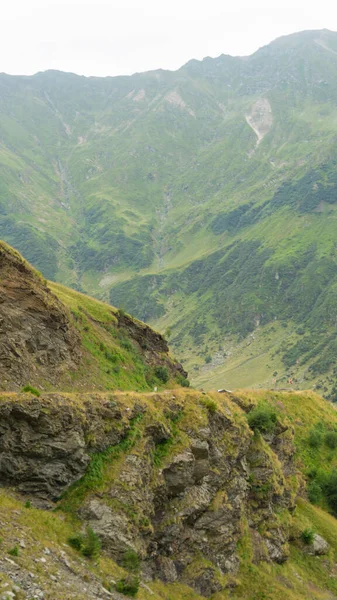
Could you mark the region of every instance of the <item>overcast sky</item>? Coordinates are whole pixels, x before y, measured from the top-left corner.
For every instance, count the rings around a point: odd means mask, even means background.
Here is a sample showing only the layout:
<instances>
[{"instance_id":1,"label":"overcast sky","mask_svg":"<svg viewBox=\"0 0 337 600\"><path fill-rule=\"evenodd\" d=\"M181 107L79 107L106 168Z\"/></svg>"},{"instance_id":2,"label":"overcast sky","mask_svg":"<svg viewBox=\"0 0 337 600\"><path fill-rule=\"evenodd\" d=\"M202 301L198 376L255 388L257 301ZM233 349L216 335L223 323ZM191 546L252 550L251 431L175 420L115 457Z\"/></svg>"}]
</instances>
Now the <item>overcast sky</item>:
<instances>
[{"instance_id":1,"label":"overcast sky","mask_svg":"<svg viewBox=\"0 0 337 600\"><path fill-rule=\"evenodd\" d=\"M0 72L15 74L32 74L38 71L53 69L75 72L79 74L100 76L125 74L158 68L176 69L192 58L214 57L221 54L246 55L282 35L306 29L327 29L337 30L337 0L222 0L77 0L4 0L1 9L0 54Z\"/></svg>"}]
</instances>

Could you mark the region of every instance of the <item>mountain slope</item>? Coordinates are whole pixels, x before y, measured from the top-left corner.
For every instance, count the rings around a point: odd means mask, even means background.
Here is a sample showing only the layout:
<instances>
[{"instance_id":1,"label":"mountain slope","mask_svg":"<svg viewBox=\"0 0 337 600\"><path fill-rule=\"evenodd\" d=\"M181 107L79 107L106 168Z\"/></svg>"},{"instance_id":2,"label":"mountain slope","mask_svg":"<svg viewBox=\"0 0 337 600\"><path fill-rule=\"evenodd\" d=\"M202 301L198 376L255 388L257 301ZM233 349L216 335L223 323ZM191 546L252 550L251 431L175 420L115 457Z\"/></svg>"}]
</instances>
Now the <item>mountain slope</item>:
<instances>
[{"instance_id":1,"label":"mountain slope","mask_svg":"<svg viewBox=\"0 0 337 600\"><path fill-rule=\"evenodd\" d=\"M328 394L333 385L337 343L335 335L336 309L336 149L337 33L323 30L285 36L246 58L223 56L190 62L174 73L161 71L111 78L87 78L52 71L29 77L0 76L0 131L1 145L0 236L20 250L44 275L120 306L163 331L171 329L171 344L184 360L195 382L208 386L245 384L287 386L290 379L300 387L316 384Z\"/></svg>"},{"instance_id":2,"label":"mountain slope","mask_svg":"<svg viewBox=\"0 0 337 600\"><path fill-rule=\"evenodd\" d=\"M170 357L165 340L148 326L109 306L61 286L53 285L54 294L43 278L12 247L0 242L0 369L2 390L18 390L22 385L35 386L39 389L60 389L64 391L121 389L148 390L154 386L187 385L186 375L181 366Z\"/></svg>"}]
</instances>

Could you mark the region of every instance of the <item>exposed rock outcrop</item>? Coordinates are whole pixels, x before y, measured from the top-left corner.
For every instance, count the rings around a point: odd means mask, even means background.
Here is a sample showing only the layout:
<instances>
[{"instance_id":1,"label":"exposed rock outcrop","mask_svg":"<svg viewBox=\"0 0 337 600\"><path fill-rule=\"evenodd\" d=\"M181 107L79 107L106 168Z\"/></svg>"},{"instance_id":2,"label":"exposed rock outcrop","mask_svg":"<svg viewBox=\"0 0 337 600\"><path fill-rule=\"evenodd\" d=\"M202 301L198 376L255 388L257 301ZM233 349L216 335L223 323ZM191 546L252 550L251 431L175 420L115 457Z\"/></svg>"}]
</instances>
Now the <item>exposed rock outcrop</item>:
<instances>
[{"instance_id":1,"label":"exposed rock outcrop","mask_svg":"<svg viewBox=\"0 0 337 600\"><path fill-rule=\"evenodd\" d=\"M2 397L0 403L0 482L13 486L21 492L33 494L39 498L55 500L60 496L64 489L83 475L90 461L90 453L103 450L108 446L118 444L127 431L128 423L121 424L121 413L113 401L107 399L102 402L97 401L94 396L88 396L83 403L76 402L69 397L56 394L50 394L40 398L34 398L29 395Z\"/></svg>"},{"instance_id":2,"label":"exposed rock outcrop","mask_svg":"<svg viewBox=\"0 0 337 600\"><path fill-rule=\"evenodd\" d=\"M182 365L169 358L169 348L167 342L161 334L155 331L148 325L126 314L117 313L118 325L126 332L130 339L136 342L145 354L146 360L149 365L158 364L160 358L164 361L170 372L174 375L179 374L187 378L187 372L183 369Z\"/></svg>"},{"instance_id":3,"label":"exposed rock outcrop","mask_svg":"<svg viewBox=\"0 0 337 600\"><path fill-rule=\"evenodd\" d=\"M312 544L309 544L306 549L307 553L311 555L318 556L320 556L328 554L330 547L329 545L324 538L320 535L314 532Z\"/></svg>"},{"instance_id":4,"label":"exposed rock outcrop","mask_svg":"<svg viewBox=\"0 0 337 600\"><path fill-rule=\"evenodd\" d=\"M106 551L117 561L122 560L126 550L136 552L140 558L144 577L150 579L158 577L168 582L181 581L195 588L201 595L208 596L224 587L224 576L236 574L240 564L238 545L245 531L252 538L255 562L262 560L284 562L287 558L288 529L276 516L281 509L293 510L295 497L292 430L279 424L271 437L253 436L241 411L227 396L221 395L212 400L199 393L190 391L179 397L168 392L161 395L97 395L69 396L57 394L47 394L38 399L17 396L3 397L0 404L0 476L2 483L44 499L54 500L85 473L92 453L106 451L102 456L100 476L92 489L86 486L86 478L78 483L77 491L87 490L76 510L81 519L98 534ZM71 488L61 503L73 498Z\"/></svg>"},{"instance_id":5,"label":"exposed rock outcrop","mask_svg":"<svg viewBox=\"0 0 337 600\"><path fill-rule=\"evenodd\" d=\"M1 388L12 389L30 381L38 379L55 383L60 375L69 370L75 369L80 360L81 354L79 334L71 324L68 312L62 304L50 290L40 275L15 251L3 243L0 243L0 368Z\"/></svg>"},{"instance_id":6,"label":"exposed rock outcrop","mask_svg":"<svg viewBox=\"0 0 337 600\"><path fill-rule=\"evenodd\" d=\"M251 113L246 115L246 121L251 128L257 136L256 147L260 144L265 136L270 130L273 122L273 118L271 106L269 101L266 97L262 97L257 100L251 109Z\"/></svg>"}]
</instances>

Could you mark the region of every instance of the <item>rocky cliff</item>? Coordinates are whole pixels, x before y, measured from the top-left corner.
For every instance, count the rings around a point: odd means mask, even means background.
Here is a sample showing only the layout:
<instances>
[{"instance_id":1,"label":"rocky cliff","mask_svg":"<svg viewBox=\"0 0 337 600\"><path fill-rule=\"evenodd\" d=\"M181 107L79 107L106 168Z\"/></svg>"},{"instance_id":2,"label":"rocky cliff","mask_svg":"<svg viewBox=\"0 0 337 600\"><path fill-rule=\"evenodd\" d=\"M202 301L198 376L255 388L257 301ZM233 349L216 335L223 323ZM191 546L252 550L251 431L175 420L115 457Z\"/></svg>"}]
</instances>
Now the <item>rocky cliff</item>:
<instances>
[{"instance_id":1,"label":"rocky cliff","mask_svg":"<svg viewBox=\"0 0 337 600\"><path fill-rule=\"evenodd\" d=\"M211 394L182 389L144 394L129 392L68 394L64 393L44 393L38 399L30 394L2 393L0 400L0 482L0 598L37 598L49 600L121 599L127 595L144 600L200 600L208 596L218 600L263 598L269 600L320 598L330 600L337 598L337 525L334 518L306 501L305 478L335 467L337 455L327 444L316 451L308 442L313 427L331 434L337 426L337 413L316 395L267 393Z\"/></svg>"},{"instance_id":2,"label":"rocky cliff","mask_svg":"<svg viewBox=\"0 0 337 600\"><path fill-rule=\"evenodd\" d=\"M72 324L65 308L50 291L41 276L16 252L1 242L0 247L0 373L2 385L21 384L37 378L54 381L66 370L74 370L79 363L81 354L80 349L80 338L75 328Z\"/></svg>"},{"instance_id":3,"label":"rocky cliff","mask_svg":"<svg viewBox=\"0 0 337 600\"><path fill-rule=\"evenodd\" d=\"M2 397L0 405L0 476L2 483L28 495L35 504L50 507L50 501L58 501L60 508L76 515L98 535L104 549L113 559L122 564L124 554L131 551L140 558L143 579L150 581L157 578L169 583L179 581L187 584L206 597L231 585L240 567L239 548L244 532L251 537L254 550L254 562L266 561L285 562L288 555L289 528L278 516L279 511L287 511L289 516L294 509L297 490L292 427L279 421L271 437L253 436L242 411L229 396L210 397L196 392L167 394L140 396L132 394L66 396L62 394L47 394L37 399L29 395Z\"/></svg>"},{"instance_id":4,"label":"rocky cliff","mask_svg":"<svg viewBox=\"0 0 337 600\"><path fill-rule=\"evenodd\" d=\"M18 390L24 384L33 384L40 389L66 389L71 391L77 388L100 389L149 389L180 381L185 381L187 375L179 364L170 357L167 343L162 336L143 323L109 306L72 291L54 285L52 290L45 280L15 250L0 241L0 388L4 390ZM159 366L162 370L156 371Z\"/></svg>"}]
</instances>

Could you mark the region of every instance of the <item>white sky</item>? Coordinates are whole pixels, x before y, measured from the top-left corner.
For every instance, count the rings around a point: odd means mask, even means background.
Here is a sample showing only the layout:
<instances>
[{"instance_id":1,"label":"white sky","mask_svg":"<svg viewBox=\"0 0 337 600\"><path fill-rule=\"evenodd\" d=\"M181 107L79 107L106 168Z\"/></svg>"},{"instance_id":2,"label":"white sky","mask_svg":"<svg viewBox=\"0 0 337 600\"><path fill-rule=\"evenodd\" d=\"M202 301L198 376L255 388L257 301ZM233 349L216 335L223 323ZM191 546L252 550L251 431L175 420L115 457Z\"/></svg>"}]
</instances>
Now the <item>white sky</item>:
<instances>
[{"instance_id":1,"label":"white sky","mask_svg":"<svg viewBox=\"0 0 337 600\"><path fill-rule=\"evenodd\" d=\"M2 0L0 28L0 72L15 74L29 74L48 69L71 71L79 74L100 76L125 74L158 68L176 69L193 57L200 59L206 56L217 56L221 54L246 55L282 35L306 29L326 29L337 30L337 0L198 0L95 0Z\"/></svg>"}]
</instances>

